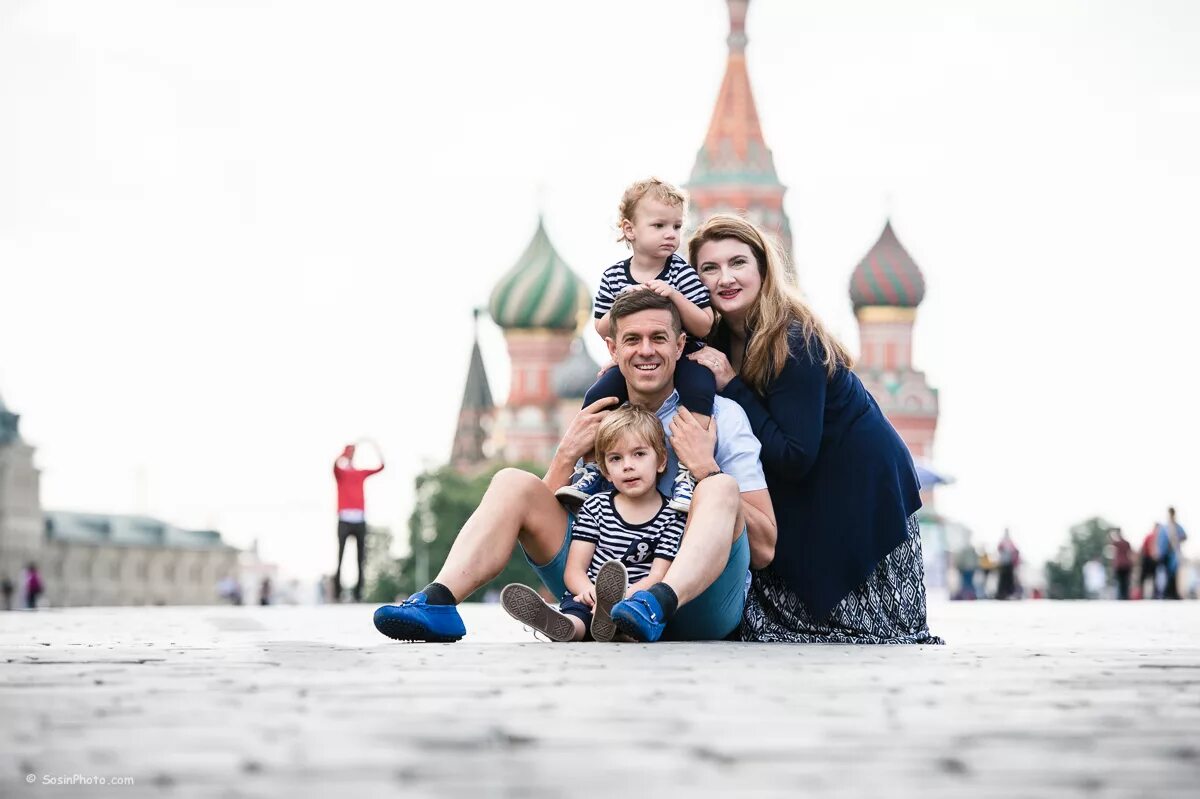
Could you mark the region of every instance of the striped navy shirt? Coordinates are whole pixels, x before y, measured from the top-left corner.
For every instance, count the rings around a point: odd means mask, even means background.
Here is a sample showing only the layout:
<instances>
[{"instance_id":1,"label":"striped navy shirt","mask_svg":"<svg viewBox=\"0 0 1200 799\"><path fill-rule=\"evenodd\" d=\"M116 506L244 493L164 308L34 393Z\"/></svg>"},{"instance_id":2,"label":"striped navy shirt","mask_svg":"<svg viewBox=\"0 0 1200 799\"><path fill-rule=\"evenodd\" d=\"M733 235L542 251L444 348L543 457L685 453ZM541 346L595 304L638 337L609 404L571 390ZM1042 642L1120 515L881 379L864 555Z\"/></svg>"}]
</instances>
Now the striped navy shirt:
<instances>
[{"instance_id":1,"label":"striped navy shirt","mask_svg":"<svg viewBox=\"0 0 1200 799\"><path fill-rule=\"evenodd\" d=\"M685 528L685 517L667 508L668 498L659 493L662 504L657 514L645 523L634 525L624 520L615 507L614 498L617 492L613 490L592 495L577 512L572 531L572 540L594 543L596 548L587 571L588 577L593 583L601 566L611 560L620 560L626 567L630 584L648 576L655 558L674 560Z\"/></svg>"},{"instance_id":2,"label":"striped navy shirt","mask_svg":"<svg viewBox=\"0 0 1200 799\"><path fill-rule=\"evenodd\" d=\"M672 254L666 261L662 269L656 278L669 284L689 301L701 308L707 308L712 304L708 290L701 282L695 269L677 254ZM627 259L607 268L602 275L599 287L594 300L594 318L599 319L609 312L616 296L630 286L641 285L632 276L630 271L631 259Z\"/></svg>"}]
</instances>

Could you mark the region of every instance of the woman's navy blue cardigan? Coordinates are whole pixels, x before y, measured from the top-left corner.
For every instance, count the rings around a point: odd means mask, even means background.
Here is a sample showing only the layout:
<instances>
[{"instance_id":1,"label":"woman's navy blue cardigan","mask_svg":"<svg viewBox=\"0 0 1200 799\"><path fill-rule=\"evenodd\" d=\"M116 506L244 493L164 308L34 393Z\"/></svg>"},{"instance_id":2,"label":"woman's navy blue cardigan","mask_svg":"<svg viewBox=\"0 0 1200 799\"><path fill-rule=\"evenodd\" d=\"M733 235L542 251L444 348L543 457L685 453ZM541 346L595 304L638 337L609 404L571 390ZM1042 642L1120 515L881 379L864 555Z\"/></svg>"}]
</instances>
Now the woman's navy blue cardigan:
<instances>
[{"instance_id":1,"label":"woman's navy blue cardigan","mask_svg":"<svg viewBox=\"0 0 1200 799\"><path fill-rule=\"evenodd\" d=\"M863 583L884 557L907 538L907 518L921 507L919 484L909 451L864 385L850 369L840 366L831 378L822 362L823 350L815 339L806 347L798 323L789 332L789 358L761 396L736 376L720 393L743 407L762 446L761 459L777 522L778 536L773 569L803 602L814 620L822 620L842 599ZM718 334L714 345L728 354L729 338Z\"/></svg>"}]
</instances>

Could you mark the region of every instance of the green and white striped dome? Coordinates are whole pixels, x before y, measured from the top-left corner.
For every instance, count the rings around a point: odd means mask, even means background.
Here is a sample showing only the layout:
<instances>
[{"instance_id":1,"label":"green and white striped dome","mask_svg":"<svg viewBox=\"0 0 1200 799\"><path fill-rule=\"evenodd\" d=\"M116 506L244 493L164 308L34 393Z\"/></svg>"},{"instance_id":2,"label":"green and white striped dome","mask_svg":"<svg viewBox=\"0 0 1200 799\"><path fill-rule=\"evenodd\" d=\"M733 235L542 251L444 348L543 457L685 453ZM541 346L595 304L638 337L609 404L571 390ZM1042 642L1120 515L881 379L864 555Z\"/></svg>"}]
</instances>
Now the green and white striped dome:
<instances>
[{"instance_id":1,"label":"green and white striped dome","mask_svg":"<svg viewBox=\"0 0 1200 799\"><path fill-rule=\"evenodd\" d=\"M489 312L496 324L505 329L543 329L575 331L588 316L591 306L590 291L554 249L545 231L543 220L539 217L536 232L516 264L502 277L493 290L489 303Z\"/></svg>"}]
</instances>

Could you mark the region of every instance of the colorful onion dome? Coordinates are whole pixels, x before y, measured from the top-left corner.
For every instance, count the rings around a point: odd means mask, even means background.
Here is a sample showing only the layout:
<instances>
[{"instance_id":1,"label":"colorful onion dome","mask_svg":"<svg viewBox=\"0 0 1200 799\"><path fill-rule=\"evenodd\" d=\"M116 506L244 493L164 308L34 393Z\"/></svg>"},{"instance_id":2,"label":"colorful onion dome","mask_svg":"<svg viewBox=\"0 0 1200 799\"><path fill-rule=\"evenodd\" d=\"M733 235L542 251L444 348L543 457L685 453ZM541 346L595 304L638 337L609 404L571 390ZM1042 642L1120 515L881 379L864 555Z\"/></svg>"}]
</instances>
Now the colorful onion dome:
<instances>
[{"instance_id":1,"label":"colorful onion dome","mask_svg":"<svg viewBox=\"0 0 1200 799\"><path fill-rule=\"evenodd\" d=\"M552 370L551 384L556 396L562 399L576 399L584 397L590 387L596 382L599 366L588 353L582 338L578 336L572 344L572 353Z\"/></svg>"},{"instance_id":2,"label":"colorful onion dome","mask_svg":"<svg viewBox=\"0 0 1200 799\"><path fill-rule=\"evenodd\" d=\"M884 306L910 308L916 308L924 298L925 282L920 269L898 240L889 219L878 240L854 270L850 283L850 296L855 310L868 306Z\"/></svg>"},{"instance_id":3,"label":"colorful onion dome","mask_svg":"<svg viewBox=\"0 0 1200 799\"><path fill-rule=\"evenodd\" d=\"M496 324L505 329L546 329L566 331L576 331L591 310L591 296L587 288L555 250L546 233L542 219L540 215L536 232L516 264L502 277L493 290L489 302L489 311Z\"/></svg>"}]
</instances>

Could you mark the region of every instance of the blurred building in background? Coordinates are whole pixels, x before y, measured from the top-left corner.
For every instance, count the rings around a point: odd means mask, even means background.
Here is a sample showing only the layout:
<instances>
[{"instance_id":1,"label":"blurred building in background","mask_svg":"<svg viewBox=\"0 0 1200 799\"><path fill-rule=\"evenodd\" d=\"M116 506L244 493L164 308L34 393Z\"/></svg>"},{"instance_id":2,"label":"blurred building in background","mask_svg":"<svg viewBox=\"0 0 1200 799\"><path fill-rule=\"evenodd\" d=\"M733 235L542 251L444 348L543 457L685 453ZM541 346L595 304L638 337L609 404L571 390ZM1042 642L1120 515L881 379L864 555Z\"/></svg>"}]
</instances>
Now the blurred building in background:
<instances>
[{"instance_id":1,"label":"blurred building in background","mask_svg":"<svg viewBox=\"0 0 1200 799\"><path fill-rule=\"evenodd\" d=\"M53 606L90 605L206 604L218 602L218 582L239 573L239 550L224 543L216 530L186 530L146 516L48 511L42 509L40 497L40 473L34 463L35 448L20 437L18 416L7 409L0 399L0 579L7 578L17 584L27 563L37 564L45 591L39 604Z\"/></svg>"}]
</instances>

